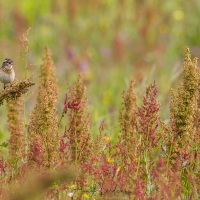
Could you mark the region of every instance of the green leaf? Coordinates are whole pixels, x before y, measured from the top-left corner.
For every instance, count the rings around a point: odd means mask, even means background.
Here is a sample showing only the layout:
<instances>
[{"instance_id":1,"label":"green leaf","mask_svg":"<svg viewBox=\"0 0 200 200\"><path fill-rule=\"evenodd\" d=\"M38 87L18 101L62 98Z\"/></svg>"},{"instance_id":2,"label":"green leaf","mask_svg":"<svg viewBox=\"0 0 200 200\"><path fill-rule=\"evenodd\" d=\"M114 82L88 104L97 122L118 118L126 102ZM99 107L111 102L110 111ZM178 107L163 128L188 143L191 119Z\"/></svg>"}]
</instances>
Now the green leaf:
<instances>
[{"instance_id":1,"label":"green leaf","mask_svg":"<svg viewBox=\"0 0 200 200\"><path fill-rule=\"evenodd\" d=\"M0 138L1 140L4 136L3 132L0 130Z\"/></svg>"},{"instance_id":2,"label":"green leaf","mask_svg":"<svg viewBox=\"0 0 200 200\"><path fill-rule=\"evenodd\" d=\"M8 144L9 143L3 142L4 143L0 144L0 148L1 147L7 148Z\"/></svg>"},{"instance_id":3,"label":"green leaf","mask_svg":"<svg viewBox=\"0 0 200 200\"><path fill-rule=\"evenodd\" d=\"M15 159L13 158L9 158L8 161L10 163L15 163Z\"/></svg>"}]
</instances>

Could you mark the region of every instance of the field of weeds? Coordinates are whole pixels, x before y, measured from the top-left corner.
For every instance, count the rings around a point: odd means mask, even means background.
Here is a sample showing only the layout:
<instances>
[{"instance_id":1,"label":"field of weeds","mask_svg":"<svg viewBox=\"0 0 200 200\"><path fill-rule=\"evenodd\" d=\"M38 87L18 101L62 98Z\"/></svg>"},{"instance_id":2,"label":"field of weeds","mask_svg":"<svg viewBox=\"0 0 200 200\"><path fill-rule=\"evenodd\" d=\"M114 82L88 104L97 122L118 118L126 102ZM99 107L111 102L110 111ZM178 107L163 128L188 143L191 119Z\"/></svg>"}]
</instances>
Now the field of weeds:
<instances>
[{"instance_id":1,"label":"field of weeds","mask_svg":"<svg viewBox=\"0 0 200 200\"><path fill-rule=\"evenodd\" d=\"M24 0L14 2L10 1L0 2L0 66L6 57L14 60L15 81L5 89L0 83L0 146L0 200L26 200L39 199L52 200L81 199L85 200L124 199L152 200L162 199L166 200L181 199L200 199L200 69L198 65L198 60L200 53L199 27L197 18L200 14L200 5L198 0L182 3L178 1L170 0L162 3L158 0L147 1L127 0L120 1L110 0L42 1L36 5L34 1Z\"/></svg>"}]
</instances>

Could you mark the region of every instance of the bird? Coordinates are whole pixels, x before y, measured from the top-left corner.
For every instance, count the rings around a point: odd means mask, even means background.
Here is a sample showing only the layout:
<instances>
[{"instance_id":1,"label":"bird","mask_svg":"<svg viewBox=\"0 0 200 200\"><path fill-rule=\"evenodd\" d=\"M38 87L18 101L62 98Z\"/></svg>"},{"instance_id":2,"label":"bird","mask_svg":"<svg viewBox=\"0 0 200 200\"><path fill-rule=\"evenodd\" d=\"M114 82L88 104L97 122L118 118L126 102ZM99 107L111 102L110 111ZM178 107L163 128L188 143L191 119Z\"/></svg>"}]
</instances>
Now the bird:
<instances>
[{"instance_id":1,"label":"bird","mask_svg":"<svg viewBox=\"0 0 200 200\"><path fill-rule=\"evenodd\" d=\"M14 80L15 78L15 72L13 67L14 65L13 66L13 61L11 59L7 58L3 61L3 63L0 69L0 80L3 84L4 82L4 89L6 89L6 87L10 86Z\"/></svg>"}]
</instances>

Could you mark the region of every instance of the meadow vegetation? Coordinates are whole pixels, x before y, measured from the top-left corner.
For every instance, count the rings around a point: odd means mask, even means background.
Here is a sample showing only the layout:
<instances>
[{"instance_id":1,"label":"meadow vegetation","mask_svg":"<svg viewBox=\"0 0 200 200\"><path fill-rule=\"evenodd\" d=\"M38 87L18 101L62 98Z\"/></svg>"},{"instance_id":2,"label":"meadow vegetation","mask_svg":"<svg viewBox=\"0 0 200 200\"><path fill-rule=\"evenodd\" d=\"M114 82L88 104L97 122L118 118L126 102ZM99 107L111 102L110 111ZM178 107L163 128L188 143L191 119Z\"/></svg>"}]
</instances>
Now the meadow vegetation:
<instances>
[{"instance_id":1,"label":"meadow vegetation","mask_svg":"<svg viewBox=\"0 0 200 200\"><path fill-rule=\"evenodd\" d=\"M200 72L197 59L200 55L200 28L198 18L200 14L200 5L199 0L182 1L174 0L163 1L155 0L46 0L39 1L25 0L16 1L0 1L0 65L6 57L14 61L16 80L11 86L3 90L0 82L0 199L11 200L52 199L56 200L69 199L103 199L200 199L200 132Z\"/></svg>"},{"instance_id":2,"label":"meadow vegetation","mask_svg":"<svg viewBox=\"0 0 200 200\"><path fill-rule=\"evenodd\" d=\"M11 134L9 141L1 144L0 174L1 174L0 191L1 199L32 199L36 198L49 199L113 199L117 197L124 199L198 199L200 191L199 162L200 157L199 150L200 141L199 128L199 111L200 71L197 65L197 58L192 59L188 48L185 49L185 58L183 66L183 79L179 82L177 91L171 90L170 113L170 124L165 124L159 115L161 107L157 99L158 93L157 86L155 81L147 87L141 105L137 105L137 97L135 93L135 82L131 81L128 88L122 93L122 106L119 117L118 124L120 132L117 139L113 142L109 132L113 128L103 120L99 127L98 137L94 138L91 131L92 124L88 110L88 101L86 93L86 88L82 75L78 76L76 83L68 86L62 115L59 121L56 106L58 102L58 89L56 81L55 69L50 50L46 46L40 70L40 82L35 106L30 116L27 127L25 127L23 118L23 99L24 87L19 87L14 93L16 97L10 99L10 95L16 87L15 83L2 92L7 103L8 113L8 129ZM62 120L65 124L65 131L58 129ZM8 147L8 153L6 157L4 152Z\"/></svg>"}]
</instances>

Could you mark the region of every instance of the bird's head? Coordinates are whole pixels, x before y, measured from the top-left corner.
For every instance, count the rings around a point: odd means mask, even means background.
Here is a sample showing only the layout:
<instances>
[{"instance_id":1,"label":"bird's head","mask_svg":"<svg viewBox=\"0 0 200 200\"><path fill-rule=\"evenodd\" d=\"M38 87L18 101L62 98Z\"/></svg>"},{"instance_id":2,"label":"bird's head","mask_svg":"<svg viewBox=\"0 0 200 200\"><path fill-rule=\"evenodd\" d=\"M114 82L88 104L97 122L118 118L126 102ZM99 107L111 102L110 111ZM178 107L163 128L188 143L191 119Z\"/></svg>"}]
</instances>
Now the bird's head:
<instances>
[{"instance_id":1,"label":"bird's head","mask_svg":"<svg viewBox=\"0 0 200 200\"><path fill-rule=\"evenodd\" d=\"M2 68L4 68L9 70L13 68L13 61L11 59L7 58L6 58L3 63L2 66Z\"/></svg>"}]
</instances>

